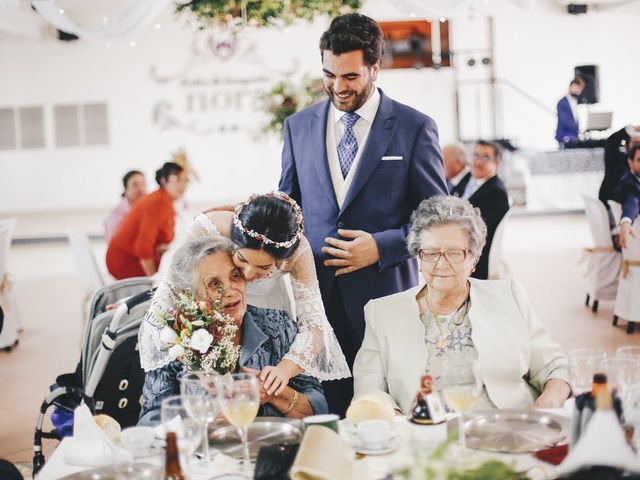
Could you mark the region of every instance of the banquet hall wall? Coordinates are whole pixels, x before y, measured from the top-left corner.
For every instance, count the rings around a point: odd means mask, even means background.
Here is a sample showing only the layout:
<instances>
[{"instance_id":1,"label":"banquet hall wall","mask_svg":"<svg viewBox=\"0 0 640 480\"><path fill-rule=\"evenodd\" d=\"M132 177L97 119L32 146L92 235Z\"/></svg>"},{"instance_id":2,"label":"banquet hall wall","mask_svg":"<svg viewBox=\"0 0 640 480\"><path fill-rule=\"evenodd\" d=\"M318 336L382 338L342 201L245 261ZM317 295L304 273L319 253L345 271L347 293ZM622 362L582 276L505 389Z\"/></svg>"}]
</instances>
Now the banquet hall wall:
<instances>
[{"instance_id":1,"label":"banquet hall wall","mask_svg":"<svg viewBox=\"0 0 640 480\"><path fill-rule=\"evenodd\" d=\"M297 81L307 72L317 75L320 70L317 41L326 24L323 20L282 30L263 30L240 34L230 59L223 59L213 53L208 42L221 40L218 32L195 35L196 29L168 12L160 19L161 29L151 27L130 37L112 40L109 49L101 39L62 43L52 38L0 38L0 107L43 106L46 148L0 151L0 212L49 211L89 208L105 209L114 205L120 192L120 175L131 167L141 168L152 182L154 170L178 147L185 147L202 180L189 186L188 201L199 205L239 199L252 192L273 189L279 176L281 143L277 137L259 135L266 118L253 95L271 88L278 80ZM575 64L591 63L600 65L602 102L593 109L614 111L614 128L638 120L631 108L640 100L634 80L640 73L640 66L616 51L636 43L638 13L601 12L578 17L568 15L558 3L541 0L528 9L501 0L490 4L480 13L493 15L493 58L496 78L510 81L553 110L558 99L564 94ZM503 110L495 133L490 127L489 97L481 89L463 102L460 112L463 137L496 136L512 138L522 146L554 149L555 117L506 86L498 88ZM460 67L456 73L453 68L382 71L378 84L389 95L431 115L438 122L442 143L456 139L455 77L487 79L491 69L468 71ZM100 146L56 147L53 114L55 105L103 103L107 104L109 144ZM471 49L491 50L490 33L485 16L451 19L451 46L456 52Z\"/></svg>"}]
</instances>

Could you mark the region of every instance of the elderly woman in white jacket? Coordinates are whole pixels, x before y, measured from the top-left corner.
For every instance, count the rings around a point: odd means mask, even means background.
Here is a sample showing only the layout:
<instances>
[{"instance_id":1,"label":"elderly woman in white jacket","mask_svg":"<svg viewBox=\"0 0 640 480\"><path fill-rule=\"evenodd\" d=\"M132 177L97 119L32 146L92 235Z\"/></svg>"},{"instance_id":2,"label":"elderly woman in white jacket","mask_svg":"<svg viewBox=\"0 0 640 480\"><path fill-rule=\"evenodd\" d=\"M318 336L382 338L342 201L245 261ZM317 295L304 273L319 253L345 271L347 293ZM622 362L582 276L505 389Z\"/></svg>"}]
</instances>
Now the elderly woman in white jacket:
<instances>
[{"instance_id":1,"label":"elderly woman in white jacket","mask_svg":"<svg viewBox=\"0 0 640 480\"><path fill-rule=\"evenodd\" d=\"M388 399L397 410L407 415L419 385L420 376L426 373L433 376L436 390L445 365L457 362L466 366L476 360L483 385L481 394L472 409L503 408L559 408L570 394L566 356L533 312L522 286L513 280L477 280L469 277L485 243L486 227L478 211L468 201L455 197L435 196L422 202L412 216L412 225L407 239L409 252L417 256L426 285L385 297L372 300L365 306L366 329L363 344L356 357L353 371L355 395L366 393L379 393Z\"/></svg>"}]
</instances>

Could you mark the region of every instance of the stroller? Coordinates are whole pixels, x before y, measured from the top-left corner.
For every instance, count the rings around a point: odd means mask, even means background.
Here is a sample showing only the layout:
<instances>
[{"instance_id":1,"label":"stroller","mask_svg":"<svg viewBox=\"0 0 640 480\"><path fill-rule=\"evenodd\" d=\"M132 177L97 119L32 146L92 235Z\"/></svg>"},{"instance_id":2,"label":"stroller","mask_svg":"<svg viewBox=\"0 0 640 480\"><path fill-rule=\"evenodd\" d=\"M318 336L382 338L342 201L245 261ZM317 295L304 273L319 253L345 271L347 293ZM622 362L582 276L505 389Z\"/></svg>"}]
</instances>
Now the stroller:
<instances>
[{"instance_id":1,"label":"stroller","mask_svg":"<svg viewBox=\"0 0 640 480\"><path fill-rule=\"evenodd\" d=\"M34 440L33 472L34 476L46 462L42 450L42 438L61 440L64 435L64 429L54 429L48 432L42 431L45 414L52 405L56 407L56 413L61 412L71 419L76 408L83 400L94 414L108 414L125 427L137 424L140 408L140 400L145 374L140 365L137 341L138 331L145 314L150 305L154 290L150 290L153 283L152 279L144 277L121 280L101 288L93 295L88 322L85 327L81 358L75 372L58 376L50 394L44 399L37 419ZM123 303L114 309L108 309L109 305L124 299Z\"/></svg>"}]
</instances>

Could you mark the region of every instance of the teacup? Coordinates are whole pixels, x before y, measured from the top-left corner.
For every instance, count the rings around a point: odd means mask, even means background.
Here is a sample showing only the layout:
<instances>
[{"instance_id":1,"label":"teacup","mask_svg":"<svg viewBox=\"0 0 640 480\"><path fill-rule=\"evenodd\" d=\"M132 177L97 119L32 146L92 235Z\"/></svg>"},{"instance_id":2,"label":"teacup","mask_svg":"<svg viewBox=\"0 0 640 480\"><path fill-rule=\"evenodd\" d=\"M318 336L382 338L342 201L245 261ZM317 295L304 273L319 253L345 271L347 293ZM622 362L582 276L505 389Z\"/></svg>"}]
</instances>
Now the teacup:
<instances>
[{"instance_id":1,"label":"teacup","mask_svg":"<svg viewBox=\"0 0 640 480\"><path fill-rule=\"evenodd\" d=\"M140 456L148 454L154 442L155 434L154 429L150 427L131 427L122 431L120 442L121 442L121 446L135 456Z\"/></svg>"},{"instance_id":2,"label":"teacup","mask_svg":"<svg viewBox=\"0 0 640 480\"><path fill-rule=\"evenodd\" d=\"M367 449L374 450L380 450L386 448L389 444L391 433L391 424L385 420L373 419L360 422L357 426L357 434L362 446Z\"/></svg>"}]
</instances>

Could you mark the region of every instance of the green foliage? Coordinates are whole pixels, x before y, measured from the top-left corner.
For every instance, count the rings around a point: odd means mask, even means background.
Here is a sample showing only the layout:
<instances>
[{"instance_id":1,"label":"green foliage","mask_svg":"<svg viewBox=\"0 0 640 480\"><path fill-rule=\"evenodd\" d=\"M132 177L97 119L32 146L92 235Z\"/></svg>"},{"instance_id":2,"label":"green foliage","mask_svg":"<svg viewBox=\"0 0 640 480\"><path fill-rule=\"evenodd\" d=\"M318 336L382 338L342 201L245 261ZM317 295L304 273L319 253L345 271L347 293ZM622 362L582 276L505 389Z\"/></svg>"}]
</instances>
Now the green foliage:
<instances>
[{"instance_id":1,"label":"green foliage","mask_svg":"<svg viewBox=\"0 0 640 480\"><path fill-rule=\"evenodd\" d=\"M192 0L185 3L178 3L175 10L179 13L192 13L200 23L202 28L218 24L234 26L238 20L246 22L250 26L260 27L271 25L288 25L299 19L310 21L317 15L324 14L332 17L351 12L360 8L363 0Z\"/></svg>"},{"instance_id":2,"label":"green foliage","mask_svg":"<svg viewBox=\"0 0 640 480\"><path fill-rule=\"evenodd\" d=\"M281 81L274 86L271 90L260 97L263 109L270 114L270 118L267 124L261 129L265 133L276 133L282 137L284 128L284 122L286 118L300 110L317 102L325 96L321 79L304 77L300 85L296 89L296 85L290 82Z\"/></svg>"}]
</instances>

